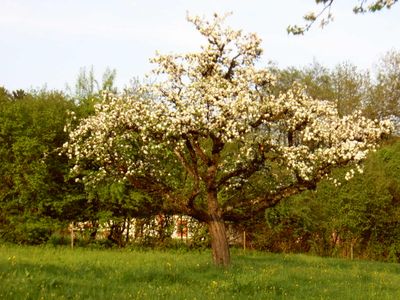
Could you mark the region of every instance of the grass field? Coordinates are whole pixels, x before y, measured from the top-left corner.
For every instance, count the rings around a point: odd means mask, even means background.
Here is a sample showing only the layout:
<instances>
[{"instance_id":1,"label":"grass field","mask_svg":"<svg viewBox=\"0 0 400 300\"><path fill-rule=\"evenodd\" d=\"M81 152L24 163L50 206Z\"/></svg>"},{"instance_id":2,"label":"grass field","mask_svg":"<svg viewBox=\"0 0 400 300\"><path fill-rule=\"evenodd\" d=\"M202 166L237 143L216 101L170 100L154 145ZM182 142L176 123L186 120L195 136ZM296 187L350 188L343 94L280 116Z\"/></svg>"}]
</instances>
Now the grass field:
<instances>
[{"instance_id":1,"label":"grass field","mask_svg":"<svg viewBox=\"0 0 400 300\"><path fill-rule=\"evenodd\" d=\"M400 266L395 264L360 261L349 261L300 255L283 255L252 252L232 251L233 264L229 269L219 269L212 265L209 251L202 252L103 250L77 249L41 247L22 247L6 245L0 245L0 299L400 299Z\"/></svg>"}]
</instances>

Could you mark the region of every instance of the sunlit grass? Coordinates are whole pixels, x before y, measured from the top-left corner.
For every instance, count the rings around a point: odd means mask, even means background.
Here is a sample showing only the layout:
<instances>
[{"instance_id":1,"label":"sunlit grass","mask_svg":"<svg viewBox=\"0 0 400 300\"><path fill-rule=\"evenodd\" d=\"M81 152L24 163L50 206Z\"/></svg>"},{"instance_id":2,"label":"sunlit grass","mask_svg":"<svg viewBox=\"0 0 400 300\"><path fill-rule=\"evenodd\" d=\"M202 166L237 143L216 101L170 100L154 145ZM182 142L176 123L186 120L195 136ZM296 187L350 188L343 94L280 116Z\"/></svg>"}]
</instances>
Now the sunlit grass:
<instances>
[{"instance_id":1,"label":"sunlit grass","mask_svg":"<svg viewBox=\"0 0 400 300\"><path fill-rule=\"evenodd\" d=\"M400 266L395 264L360 261L349 261L300 255L282 255L252 252L233 251L233 263L229 269L220 269L212 266L210 252L147 251L70 249L66 248L22 247L3 245L0 249L0 299L400 299Z\"/></svg>"}]
</instances>

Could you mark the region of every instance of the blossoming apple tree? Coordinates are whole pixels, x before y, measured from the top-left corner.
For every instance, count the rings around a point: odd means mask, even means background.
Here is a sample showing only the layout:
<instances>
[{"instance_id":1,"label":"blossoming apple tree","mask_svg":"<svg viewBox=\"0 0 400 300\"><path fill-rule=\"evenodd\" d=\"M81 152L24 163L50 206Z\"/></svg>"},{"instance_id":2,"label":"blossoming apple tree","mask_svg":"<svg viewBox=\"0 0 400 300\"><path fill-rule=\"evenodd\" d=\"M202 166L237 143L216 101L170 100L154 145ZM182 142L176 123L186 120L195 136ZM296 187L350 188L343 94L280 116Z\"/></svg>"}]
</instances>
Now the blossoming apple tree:
<instances>
[{"instance_id":1,"label":"blossoming apple tree","mask_svg":"<svg viewBox=\"0 0 400 300\"><path fill-rule=\"evenodd\" d=\"M387 122L372 121L355 114L340 119L332 104L310 98L300 86L294 86L290 91L277 95L271 92L275 79L266 69L256 68L256 62L262 53L261 40L254 34L246 34L223 26L224 17L216 16L210 21L196 17L188 18L207 41L198 53L158 55L151 61L157 65L154 71L156 78L153 83L144 85L134 93L121 95L105 94L102 102L98 104L94 115L85 119L75 128L70 128L69 142L64 145L64 149L74 164L72 171L78 179L94 185L105 180L123 180L129 182L134 188L163 199L164 212L186 214L208 224L214 261L217 265L229 265L230 258L224 221L230 220L239 221L249 215L245 212L266 209L286 197L314 187L316 183L330 172L333 167L349 163L357 165L385 134L390 133L391 125ZM259 178L263 184L256 187L248 183Z\"/></svg>"}]
</instances>

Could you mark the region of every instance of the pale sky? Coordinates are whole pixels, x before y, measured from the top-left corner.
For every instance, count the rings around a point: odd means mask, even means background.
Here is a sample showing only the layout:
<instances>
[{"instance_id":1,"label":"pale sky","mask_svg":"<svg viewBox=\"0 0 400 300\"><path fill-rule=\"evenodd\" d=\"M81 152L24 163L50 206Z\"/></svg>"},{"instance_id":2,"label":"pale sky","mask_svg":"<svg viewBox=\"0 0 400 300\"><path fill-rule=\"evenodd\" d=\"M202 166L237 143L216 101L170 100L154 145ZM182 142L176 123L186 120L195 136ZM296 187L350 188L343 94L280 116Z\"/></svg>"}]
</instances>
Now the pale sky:
<instances>
[{"instance_id":1,"label":"pale sky","mask_svg":"<svg viewBox=\"0 0 400 300\"><path fill-rule=\"evenodd\" d=\"M341 62L350 62L362 68L371 68L383 54L390 50L400 50L400 4L395 5L392 9L373 14L361 15L353 15L352 9L357 0L336 0L333 9L335 21L322 30L317 25L304 36L294 36L286 34L287 25L302 24L302 16L309 11L318 9L313 0L134 0L0 0L0 85L10 90L19 89L41 88L45 86L49 89L65 89L66 84L73 85L81 67L93 67L99 80L107 67L117 70L117 86L122 87L129 84L130 79L137 77L141 78L153 68L148 59L154 56L156 50L162 53L182 53L197 50L204 42L193 26L186 21L186 14L210 16L215 12L221 14L228 12L234 13L226 21L229 26L249 32L255 32L262 38L264 51L262 64L266 65L268 61L273 61L281 67L294 66L300 67L310 64L315 60L328 67L332 67Z\"/></svg>"}]
</instances>

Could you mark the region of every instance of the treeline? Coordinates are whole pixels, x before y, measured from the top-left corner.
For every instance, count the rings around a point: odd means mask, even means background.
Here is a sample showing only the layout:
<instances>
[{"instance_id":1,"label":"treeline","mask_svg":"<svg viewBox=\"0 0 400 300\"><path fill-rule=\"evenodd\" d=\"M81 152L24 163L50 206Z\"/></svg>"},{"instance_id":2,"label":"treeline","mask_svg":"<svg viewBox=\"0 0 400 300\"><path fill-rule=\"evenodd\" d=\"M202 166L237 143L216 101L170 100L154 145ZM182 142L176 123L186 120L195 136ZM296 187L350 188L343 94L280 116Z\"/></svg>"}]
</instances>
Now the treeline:
<instances>
[{"instance_id":1,"label":"treeline","mask_svg":"<svg viewBox=\"0 0 400 300\"><path fill-rule=\"evenodd\" d=\"M362 174L356 174L354 178L337 186L330 180L322 181L315 191L309 191L284 201L275 207L265 212L266 226L252 225L259 229L254 231L254 240L256 248L280 252L311 252L318 255L366 258L399 261L400 253L400 141L395 139L383 146L380 150L371 154L367 160ZM345 173L348 169L336 169L333 176Z\"/></svg>"},{"instance_id":2,"label":"treeline","mask_svg":"<svg viewBox=\"0 0 400 300\"><path fill-rule=\"evenodd\" d=\"M66 92L48 91L8 91L4 88L0 88L0 238L5 241L23 244L38 244L61 240L70 222L86 222L91 224L87 230L87 242L95 242L100 224L108 223L109 232L106 244L123 246L133 241L123 234L126 230L126 221L135 218L141 220L138 226L155 226L156 236L143 234L137 237L136 242L163 244L170 242L171 228L166 215L162 226L154 223L154 217L162 210L163 200L138 192L125 183L113 182L96 187L85 186L69 177L70 165L65 155L61 154L60 149L68 137L65 127L69 119L78 124L79 120L93 113L93 107L101 98L101 90L107 90L117 93L136 93L136 83L120 92L114 85L115 71L107 70L101 82L96 81L92 71L82 70L74 88ZM264 213L251 216L247 222L230 225L236 232L247 232L247 246L271 251L312 252L321 255L334 255L398 261L400 257L400 231L398 203L400 199L400 142L394 137L368 158L363 174L356 174L351 181L338 183L328 179L320 183L316 189L288 199ZM374 119L390 118L396 123L397 134L400 114L400 53L392 51L384 56L373 71L364 71L346 62L330 70L317 63L301 68L282 69L274 65L269 66L277 79L277 84L274 92L278 94L287 90L296 82L307 87L307 93L316 98L335 102L339 113L344 116L358 110L365 116ZM198 226L195 246L208 242L203 233L205 229ZM338 173L349 171L343 168L334 171Z\"/></svg>"}]
</instances>

